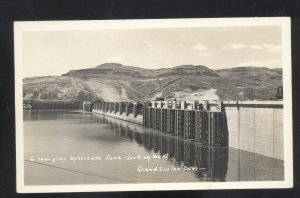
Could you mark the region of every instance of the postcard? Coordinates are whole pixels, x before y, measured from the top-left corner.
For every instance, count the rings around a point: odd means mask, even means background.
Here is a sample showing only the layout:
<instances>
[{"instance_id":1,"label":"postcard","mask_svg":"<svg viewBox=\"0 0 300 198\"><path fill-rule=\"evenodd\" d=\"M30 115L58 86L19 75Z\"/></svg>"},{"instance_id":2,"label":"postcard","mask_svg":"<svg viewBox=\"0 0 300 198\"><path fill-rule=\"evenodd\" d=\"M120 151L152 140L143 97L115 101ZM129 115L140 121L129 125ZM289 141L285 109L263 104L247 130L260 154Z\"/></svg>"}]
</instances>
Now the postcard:
<instances>
[{"instance_id":1,"label":"postcard","mask_svg":"<svg viewBox=\"0 0 300 198\"><path fill-rule=\"evenodd\" d=\"M121 20L69 21L15 21L14 26L16 135L17 189L18 193L60 192L183 190L289 188L293 187L293 171L291 61L291 38L290 17L257 17L255 18L233 18Z\"/></svg>"}]
</instances>

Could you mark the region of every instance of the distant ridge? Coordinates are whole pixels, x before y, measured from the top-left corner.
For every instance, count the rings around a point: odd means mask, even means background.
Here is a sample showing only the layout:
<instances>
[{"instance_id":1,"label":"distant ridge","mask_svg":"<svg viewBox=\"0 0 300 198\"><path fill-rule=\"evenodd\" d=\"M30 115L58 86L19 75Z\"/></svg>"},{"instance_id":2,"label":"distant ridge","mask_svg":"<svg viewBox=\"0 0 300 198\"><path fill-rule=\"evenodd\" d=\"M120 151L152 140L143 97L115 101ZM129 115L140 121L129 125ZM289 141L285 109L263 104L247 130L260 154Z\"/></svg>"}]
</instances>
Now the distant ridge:
<instances>
[{"instance_id":1,"label":"distant ridge","mask_svg":"<svg viewBox=\"0 0 300 198\"><path fill-rule=\"evenodd\" d=\"M264 67L253 67L253 66L214 70L202 65L181 65L169 68L153 69L148 69L132 66L128 66L117 63L105 63L92 68L76 70L72 70L60 76L52 76L27 78L23 80L24 84L23 94L24 98L35 99L84 99L111 101L126 101L149 100L158 97L183 99L184 100L205 99L209 100L213 99L232 100L275 100L277 87L282 85L282 68L271 69Z\"/></svg>"},{"instance_id":2,"label":"distant ridge","mask_svg":"<svg viewBox=\"0 0 300 198\"><path fill-rule=\"evenodd\" d=\"M218 76L218 74L212 70L204 66L200 65L181 65L169 68L155 69L146 69L138 67L130 66L126 66L121 64L115 63L104 63L104 64L97 66L93 68L76 70L72 70L62 75L65 76L84 76L87 74L110 75L118 75L138 78L157 77L175 75L201 75Z\"/></svg>"}]
</instances>

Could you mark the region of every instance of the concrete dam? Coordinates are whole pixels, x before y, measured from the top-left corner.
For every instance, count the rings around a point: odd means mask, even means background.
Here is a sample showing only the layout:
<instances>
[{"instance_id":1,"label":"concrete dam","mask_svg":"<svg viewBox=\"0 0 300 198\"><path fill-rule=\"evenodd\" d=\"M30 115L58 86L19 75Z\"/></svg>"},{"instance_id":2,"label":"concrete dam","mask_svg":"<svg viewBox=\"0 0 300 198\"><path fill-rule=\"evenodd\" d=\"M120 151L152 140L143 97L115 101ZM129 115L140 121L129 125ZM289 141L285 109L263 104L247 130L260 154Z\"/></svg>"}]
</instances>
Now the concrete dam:
<instances>
[{"instance_id":1,"label":"concrete dam","mask_svg":"<svg viewBox=\"0 0 300 198\"><path fill-rule=\"evenodd\" d=\"M82 102L75 100L43 100L37 99L35 100L23 100L23 108L26 109L80 109L82 106Z\"/></svg>"},{"instance_id":2,"label":"concrete dam","mask_svg":"<svg viewBox=\"0 0 300 198\"><path fill-rule=\"evenodd\" d=\"M87 102L82 105L84 110L91 111L95 113L135 123L160 132L202 143L207 146L230 147L262 155L281 160L284 160L283 149L283 105L282 101L195 101L191 102L171 100L164 101L159 99L158 101L142 102L95 102L91 103Z\"/></svg>"}]
</instances>

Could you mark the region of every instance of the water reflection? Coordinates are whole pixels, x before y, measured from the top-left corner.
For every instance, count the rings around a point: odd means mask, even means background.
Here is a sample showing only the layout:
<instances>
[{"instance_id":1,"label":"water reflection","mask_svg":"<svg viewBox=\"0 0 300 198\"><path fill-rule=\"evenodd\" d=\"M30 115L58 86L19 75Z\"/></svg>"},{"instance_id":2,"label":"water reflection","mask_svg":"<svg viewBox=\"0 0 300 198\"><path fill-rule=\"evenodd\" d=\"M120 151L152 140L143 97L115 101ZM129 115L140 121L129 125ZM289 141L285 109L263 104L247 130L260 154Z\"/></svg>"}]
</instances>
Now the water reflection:
<instances>
[{"instance_id":1,"label":"water reflection","mask_svg":"<svg viewBox=\"0 0 300 198\"><path fill-rule=\"evenodd\" d=\"M143 129L143 127L138 125L132 124L125 121L119 120L112 118L106 116L96 115L96 123L108 125L111 130L114 134L115 135L117 135L121 137L126 137L133 141L134 141L140 145L144 144L143 143L143 133L141 133Z\"/></svg>"},{"instance_id":2,"label":"water reflection","mask_svg":"<svg viewBox=\"0 0 300 198\"><path fill-rule=\"evenodd\" d=\"M126 137L136 142L149 151L153 150L157 154L164 156L168 156L168 160L170 160L182 168L188 170L194 170L195 176L199 178L202 181L225 181L228 165L228 148L220 147L212 147L190 140L186 140L182 138L159 132L150 129L146 129L140 126L136 126L127 122L104 116L96 116L97 123L102 124L108 124L109 128L116 134L122 137Z\"/></svg>"},{"instance_id":3,"label":"water reflection","mask_svg":"<svg viewBox=\"0 0 300 198\"><path fill-rule=\"evenodd\" d=\"M170 159L174 160L183 167L190 170L196 168L195 175L204 181L224 181L226 176L228 160L228 149L226 148L209 147L205 145L189 140L185 140L179 137L172 136L157 132L144 132L143 137L143 143L145 148L150 149L154 149L155 152L164 155L168 155Z\"/></svg>"}]
</instances>

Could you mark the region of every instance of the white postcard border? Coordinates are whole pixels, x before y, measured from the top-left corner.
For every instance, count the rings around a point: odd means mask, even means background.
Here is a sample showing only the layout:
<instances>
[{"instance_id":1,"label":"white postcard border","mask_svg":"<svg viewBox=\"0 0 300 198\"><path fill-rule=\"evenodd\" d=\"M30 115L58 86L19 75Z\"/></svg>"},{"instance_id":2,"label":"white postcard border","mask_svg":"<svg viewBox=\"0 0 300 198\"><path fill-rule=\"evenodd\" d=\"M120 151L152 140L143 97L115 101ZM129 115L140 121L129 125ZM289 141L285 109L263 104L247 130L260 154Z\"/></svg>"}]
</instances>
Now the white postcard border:
<instances>
[{"instance_id":1,"label":"white postcard border","mask_svg":"<svg viewBox=\"0 0 300 198\"><path fill-rule=\"evenodd\" d=\"M213 18L191 19L158 19L128 20L112 20L90 21L46 21L24 22L14 22L14 29L15 75L15 80L16 140L16 170L17 192L22 193L57 192L80 192L103 191L145 191L168 190L197 190L206 189L210 190L217 189L255 189L278 188L289 188L293 187L293 142L292 138L293 134L292 119L292 92L291 69L291 26L289 17L255 17L251 18ZM22 36L23 32L28 31L81 30L112 29L131 29L154 28L178 28L201 27L260 26L282 26L282 57L283 67L284 113L284 181L257 181L245 182L241 181L235 182L210 182L176 183L152 183L130 184L110 184L88 185L66 185L44 186L24 186L24 149L23 124L22 83L23 75Z\"/></svg>"}]
</instances>

